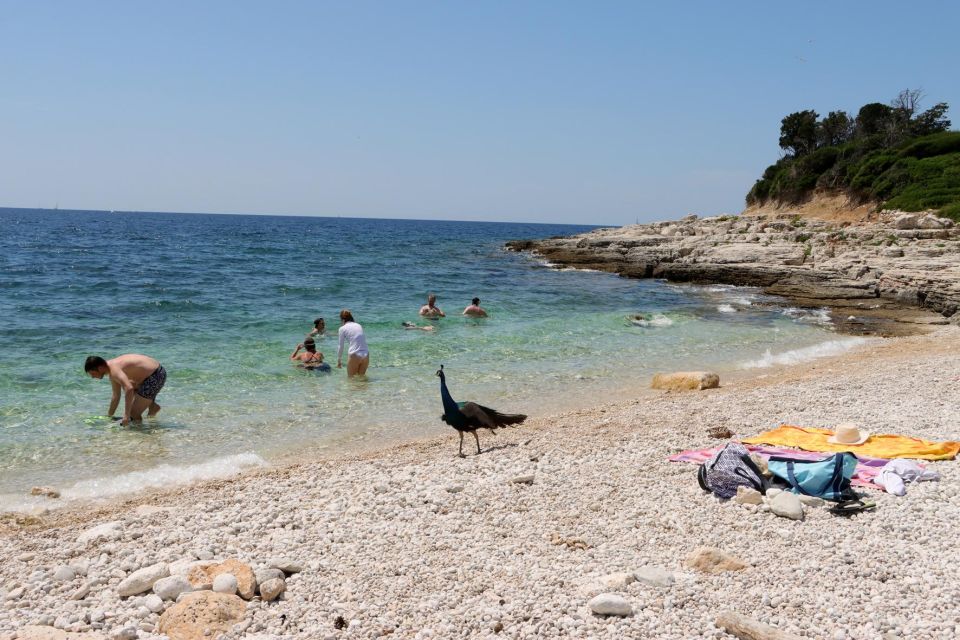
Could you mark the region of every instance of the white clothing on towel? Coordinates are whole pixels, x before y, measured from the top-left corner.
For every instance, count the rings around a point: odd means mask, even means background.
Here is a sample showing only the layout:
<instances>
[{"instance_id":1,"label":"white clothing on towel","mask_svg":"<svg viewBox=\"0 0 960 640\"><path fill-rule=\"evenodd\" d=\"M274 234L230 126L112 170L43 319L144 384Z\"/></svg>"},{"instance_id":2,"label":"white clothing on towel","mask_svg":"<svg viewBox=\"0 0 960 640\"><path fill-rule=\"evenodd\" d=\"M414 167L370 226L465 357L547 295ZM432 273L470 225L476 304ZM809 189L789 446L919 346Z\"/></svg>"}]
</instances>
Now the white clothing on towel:
<instances>
[{"instance_id":1,"label":"white clothing on towel","mask_svg":"<svg viewBox=\"0 0 960 640\"><path fill-rule=\"evenodd\" d=\"M348 355L352 356L365 357L369 355L369 352L362 327L357 323L352 321L346 323L339 328L338 335L339 336L338 361L342 360L342 355L345 339L349 344Z\"/></svg>"},{"instance_id":2,"label":"white clothing on towel","mask_svg":"<svg viewBox=\"0 0 960 640\"><path fill-rule=\"evenodd\" d=\"M922 468L919 464L911 460L903 459L894 459L881 468L880 472L875 481L885 488L887 492L895 495L902 496L906 493L905 483L916 481L937 481L941 478L938 472Z\"/></svg>"}]
</instances>

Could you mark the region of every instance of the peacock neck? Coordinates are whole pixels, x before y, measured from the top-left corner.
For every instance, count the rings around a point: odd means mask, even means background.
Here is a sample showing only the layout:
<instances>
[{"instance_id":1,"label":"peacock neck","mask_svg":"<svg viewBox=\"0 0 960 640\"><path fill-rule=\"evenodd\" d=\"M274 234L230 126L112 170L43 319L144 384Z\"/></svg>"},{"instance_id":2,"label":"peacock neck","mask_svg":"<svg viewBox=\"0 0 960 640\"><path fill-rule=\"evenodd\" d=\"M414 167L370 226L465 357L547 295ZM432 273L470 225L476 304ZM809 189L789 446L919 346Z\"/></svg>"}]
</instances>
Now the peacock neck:
<instances>
[{"instance_id":1,"label":"peacock neck","mask_svg":"<svg viewBox=\"0 0 960 640\"><path fill-rule=\"evenodd\" d=\"M450 394L447 387L444 377L441 377L440 383L441 387L441 395L443 407L446 414L454 415L459 413L459 407Z\"/></svg>"}]
</instances>

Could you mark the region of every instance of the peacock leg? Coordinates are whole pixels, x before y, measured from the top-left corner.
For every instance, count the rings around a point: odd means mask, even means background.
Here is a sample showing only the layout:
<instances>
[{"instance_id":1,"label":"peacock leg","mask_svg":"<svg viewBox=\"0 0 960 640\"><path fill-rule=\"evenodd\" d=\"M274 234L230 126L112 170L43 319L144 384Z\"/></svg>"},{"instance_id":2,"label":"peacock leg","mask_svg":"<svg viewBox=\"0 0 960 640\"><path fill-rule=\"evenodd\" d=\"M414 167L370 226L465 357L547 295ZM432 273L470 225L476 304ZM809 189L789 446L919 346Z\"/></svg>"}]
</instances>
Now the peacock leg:
<instances>
[{"instance_id":1,"label":"peacock leg","mask_svg":"<svg viewBox=\"0 0 960 640\"><path fill-rule=\"evenodd\" d=\"M462 450L464 436L462 431L461 431L457 433L459 433L460 440L459 449L459 457L465 457Z\"/></svg>"},{"instance_id":2,"label":"peacock leg","mask_svg":"<svg viewBox=\"0 0 960 640\"><path fill-rule=\"evenodd\" d=\"M481 452L481 450L479 441L478 432L474 429L473 434L476 440L477 448L477 454L479 455Z\"/></svg>"}]
</instances>

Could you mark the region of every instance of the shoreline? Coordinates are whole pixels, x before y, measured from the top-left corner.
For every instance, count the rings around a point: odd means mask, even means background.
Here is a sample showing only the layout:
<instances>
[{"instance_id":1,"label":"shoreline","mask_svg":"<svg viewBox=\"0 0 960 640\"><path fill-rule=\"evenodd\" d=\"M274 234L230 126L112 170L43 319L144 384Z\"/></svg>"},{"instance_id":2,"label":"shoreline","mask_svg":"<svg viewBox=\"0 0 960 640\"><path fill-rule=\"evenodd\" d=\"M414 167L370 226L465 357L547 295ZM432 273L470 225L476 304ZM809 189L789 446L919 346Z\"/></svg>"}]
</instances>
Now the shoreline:
<instances>
[{"instance_id":1,"label":"shoreline","mask_svg":"<svg viewBox=\"0 0 960 640\"><path fill-rule=\"evenodd\" d=\"M0 635L28 623L62 620L68 629L106 633L133 626L143 638L156 638L157 615L143 609L136 598L117 598L119 578L136 567L205 556L240 559L256 567L277 554L296 557L305 570L288 578L286 595L275 603L250 602L238 627L223 637L341 637L334 625L337 614L354 623L350 637L532 637L727 637L712 626L720 610L732 609L802 637L869 638L888 632L911 638L946 637L960 621L950 612L958 590L948 577L960 556L948 533L960 515L958 462L931 463L942 481L910 485L904 499L871 491L880 508L845 520L811 508L801 523L710 499L696 486L695 466L665 461L676 450L719 444L706 435L707 428L724 425L743 437L785 422L824 426L853 418L879 432L897 432L938 439L958 439L951 402L957 383L947 373L960 368L960 328L943 327L931 335L889 339L840 355L721 380L721 389L681 393L656 392L605 400L591 407L532 419L528 424L481 437L484 455L455 458L455 433L365 453L255 471L237 477L135 496L94 509L60 511L29 527L3 530L0 576L6 592L21 584L31 595L0 611ZM629 618L600 618L586 608L597 581L651 564L666 569L675 581L662 589L635 582L604 588L622 594L635 609ZM694 547L706 544L737 555L750 565L742 572L707 576L686 567L683 558ZM78 534L110 519L119 523L123 533L107 544L80 544ZM83 562L87 575L63 584L50 578L58 565ZM72 613L94 610L112 614L100 622L69 621ZM81 601L68 600L83 579L94 585ZM918 386L907 404L901 401L904 375ZM794 591L787 566L805 572Z\"/></svg>"},{"instance_id":2,"label":"shoreline","mask_svg":"<svg viewBox=\"0 0 960 640\"><path fill-rule=\"evenodd\" d=\"M437 444L446 440L445 432L455 433L446 425L440 423L427 429L437 432L434 436L423 432L394 436L383 436L384 427L375 431L338 436L318 444L265 457L253 451L236 452L230 455L179 465L162 464L134 472L123 473L120 477L153 472L172 466L180 473L193 473L199 468L220 463L228 459L247 459L242 467L219 476L174 481L170 487L145 486L130 490L115 490L103 496L49 499L23 494L25 507L0 510L0 535L9 530L16 530L10 523L56 521L56 516L63 513L112 511L115 504L137 505L143 497L155 497L178 493L207 483L216 485L292 467L382 456L389 457L391 451L411 445ZM744 359L711 369L720 374L722 385L766 376L780 370L839 356L862 349L871 343L851 343L841 348L840 353L802 354L806 350L829 349L846 337L839 331L824 334L824 340L809 346L776 352L767 364L754 364L765 359L750 361ZM558 411L555 403L543 401L530 412L531 418L526 425L574 412L594 410L604 405L593 400L567 400ZM652 398L661 392L650 388L651 375L618 382L606 389L611 393L633 397ZM80 484L104 481L110 476L98 476L67 487L54 487L64 494L68 494ZM793 362L783 362L784 357L800 359ZM397 430L410 431L409 424Z\"/></svg>"},{"instance_id":3,"label":"shoreline","mask_svg":"<svg viewBox=\"0 0 960 640\"><path fill-rule=\"evenodd\" d=\"M794 211L758 212L702 218L692 214L679 220L599 229L572 236L535 240L514 240L505 244L507 250L532 253L554 266L611 272L630 279L660 278L676 283L754 286L806 308L824 306L836 312L838 331L854 335L902 336L927 332L931 326L960 323L960 270L954 257L960 252L960 229L952 221L922 213L884 212L857 222L805 217Z\"/></svg>"}]
</instances>

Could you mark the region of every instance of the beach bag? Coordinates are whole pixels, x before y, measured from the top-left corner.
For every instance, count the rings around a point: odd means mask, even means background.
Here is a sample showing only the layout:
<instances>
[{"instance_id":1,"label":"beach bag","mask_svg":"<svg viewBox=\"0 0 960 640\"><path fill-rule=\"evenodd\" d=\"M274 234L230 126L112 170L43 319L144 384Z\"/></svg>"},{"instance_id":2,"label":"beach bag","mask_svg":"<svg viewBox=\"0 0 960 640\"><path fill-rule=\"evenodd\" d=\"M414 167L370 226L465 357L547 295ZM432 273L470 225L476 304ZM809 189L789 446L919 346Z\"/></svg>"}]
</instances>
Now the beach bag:
<instances>
[{"instance_id":1,"label":"beach bag","mask_svg":"<svg viewBox=\"0 0 960 640\"><path fill-rule=\"evenodd\" d=\"M746 486L762 493L766 492L767 482L757 465L750 457L749 451L740 443L732 442L726 445L706 462L701 465L698 471L698 482L703 489L725 499L735 496L739 486Z\"/></svg>"},{"instance_id":2,"label":"beach bag","mask_svg":"<svg viewBox=\"0 0 960 640\"><path fill-rule=\"evenodd\" d=\"M851 480L856 470L857 458L853 453L841 452L819 461L805 461L791 459L787 457L771 456L768 460L768 468L771 473L788 484L794 493L818 497L830 501L840 501L851 496Z\"/></svg>"}]
</instances>

